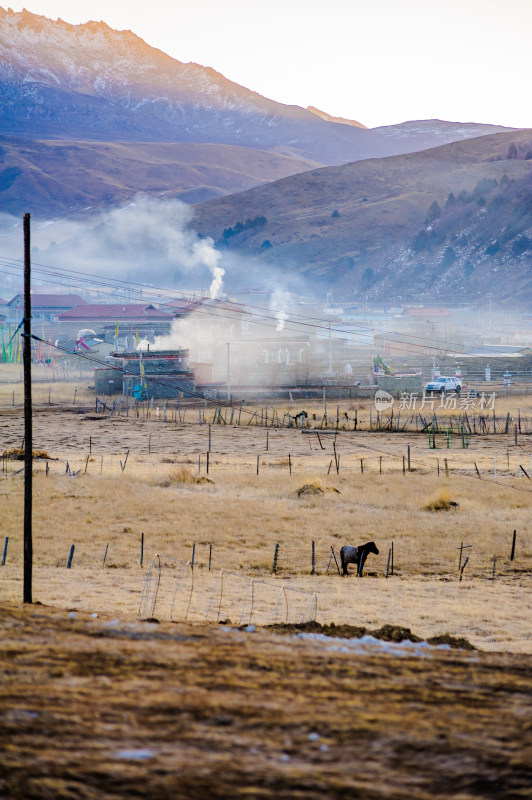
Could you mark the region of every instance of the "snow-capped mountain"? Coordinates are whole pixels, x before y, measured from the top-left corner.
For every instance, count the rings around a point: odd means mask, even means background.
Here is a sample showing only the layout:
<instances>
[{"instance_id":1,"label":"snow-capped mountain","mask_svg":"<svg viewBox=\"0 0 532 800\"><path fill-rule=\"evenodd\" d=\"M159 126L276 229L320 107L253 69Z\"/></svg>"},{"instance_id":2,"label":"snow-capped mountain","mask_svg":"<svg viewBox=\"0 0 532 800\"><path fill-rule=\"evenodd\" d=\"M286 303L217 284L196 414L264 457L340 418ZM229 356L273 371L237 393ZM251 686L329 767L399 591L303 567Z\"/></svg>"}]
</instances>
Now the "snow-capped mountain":
<instances>
[{"instance_id":1,"label":"snow-capped mountain","mask_svg":"<svg viewBox=\"0 0 532 800\"><path fill-rule=\"evenodd\" d=\"M161 141L229 144L271 150L312 160L322 164L338 164L360 159L400 153L502 130L494 126L423 123L422 134L417 123L412 136L405 130L393 136L393 128L370 130L321 118L308 110L275 102L228 80L215 70L192 63L183 63L148 45L131 31L115 31L102 22L72 25L60 20L54 21L27 11L17 12L0 8L0 133L32 138L91 139L115 141Z\"/></svg>"}]
</instances>

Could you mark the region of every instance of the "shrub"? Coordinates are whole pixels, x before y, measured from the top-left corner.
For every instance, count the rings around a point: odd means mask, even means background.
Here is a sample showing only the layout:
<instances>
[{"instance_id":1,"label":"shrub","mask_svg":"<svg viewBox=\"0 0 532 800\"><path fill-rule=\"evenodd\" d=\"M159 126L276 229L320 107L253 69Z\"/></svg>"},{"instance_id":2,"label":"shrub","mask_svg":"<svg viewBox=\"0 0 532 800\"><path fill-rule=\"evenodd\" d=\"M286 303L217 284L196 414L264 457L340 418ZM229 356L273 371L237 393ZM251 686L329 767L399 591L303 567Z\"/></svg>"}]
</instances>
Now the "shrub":
<instances>
[{"instance_id":1,"label":"shrub","mask_svg":"<svg viewBox=\"0 0 532 800\"><path fill-rule=\"evenodd\" d=\"M424 507L424 509L430 512L447 511L454 507L458 507L458 503L451 500L447 490L441 490L437 496L427 503Z\"/></svg>"}]
</instances>

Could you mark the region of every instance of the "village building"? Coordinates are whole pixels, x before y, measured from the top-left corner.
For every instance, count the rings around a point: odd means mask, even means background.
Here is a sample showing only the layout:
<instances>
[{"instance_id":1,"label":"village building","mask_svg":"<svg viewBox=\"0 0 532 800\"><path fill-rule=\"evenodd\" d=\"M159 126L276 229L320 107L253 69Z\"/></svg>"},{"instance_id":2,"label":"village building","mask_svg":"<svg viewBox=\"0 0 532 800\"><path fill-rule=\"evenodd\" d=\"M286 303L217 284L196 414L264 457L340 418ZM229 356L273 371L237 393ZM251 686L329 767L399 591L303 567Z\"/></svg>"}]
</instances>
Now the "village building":
<instances>
[{"instance_id":1,"label":"village building","mask_svg":"<svg viewBox=\"0 0 532 800\"><path fill-rule=\"evenodd\" d=\"M118 352L111 353L111 358L114 363L108 367L95 369L95 384L97 394L113 394L120 393L124 396L139 400L155 398L171 400L194 395L195 391L194 373L189 362L187 349L170 350L153 350Z\"/></svg>"},{"instance_id":2,"label":"village building","mask_svg":"<svg viewBox=\"0 0 532 800\"><path fill-rule=\"evenodd\" d=\"M92 329L97 335L102 334L106 341L113 342L116 336L121 337L120 343L133 349L137 337L152 339L158 335L166 335L170 330L173 315L157 308L152 304L88 304L78 305L57 316L55 320L58 324L59 337L63 339L75 338L80 329Z\"/></svg>"},{"instance_id":3,"label":"village building","mask_svg":"<svg viewBox=\"0 0 532 800\"><path fill-rule=\"evenodd\" d=\"M36 322L41 321L45 321L50 322L62 314L78 306L84 307L88 305L82 297L76 294L31 294L31 303L32 317ZM23 293L18 293L5 305L8 310L8 320L17 323L22 320L24 312L24 297Z\"/></svg>"}]
</instances>

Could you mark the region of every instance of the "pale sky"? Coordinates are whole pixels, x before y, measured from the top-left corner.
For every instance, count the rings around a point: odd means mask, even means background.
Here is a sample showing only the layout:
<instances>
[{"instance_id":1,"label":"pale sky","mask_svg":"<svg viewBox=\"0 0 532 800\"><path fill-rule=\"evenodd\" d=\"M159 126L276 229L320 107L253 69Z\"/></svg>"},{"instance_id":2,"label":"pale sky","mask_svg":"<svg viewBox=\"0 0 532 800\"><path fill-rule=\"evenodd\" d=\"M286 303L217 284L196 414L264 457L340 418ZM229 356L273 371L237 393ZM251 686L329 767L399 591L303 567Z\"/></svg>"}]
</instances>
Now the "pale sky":
<instances>
[{"instance_id":1,"label":"pale sky","mask_svg":"<svg viewBox=\"0 0 532 800\"><path fill-rule=\"evenodd\" d=\"M355 119L371 128L416 119L438 118L451 121L489 123L517 127L532 127L532 107L527 96L531 62L532 0L311 0L187 0L149 0L27 0L21 3L0 0L3 6L19 12L24 6L31 12L76 24L92 20L103 20L113 28L131 30L147 42L183 62L191 61L214 68L231 80L279 102L302 106L313 105L331 114Z\"/></svg>"}]
</instances>

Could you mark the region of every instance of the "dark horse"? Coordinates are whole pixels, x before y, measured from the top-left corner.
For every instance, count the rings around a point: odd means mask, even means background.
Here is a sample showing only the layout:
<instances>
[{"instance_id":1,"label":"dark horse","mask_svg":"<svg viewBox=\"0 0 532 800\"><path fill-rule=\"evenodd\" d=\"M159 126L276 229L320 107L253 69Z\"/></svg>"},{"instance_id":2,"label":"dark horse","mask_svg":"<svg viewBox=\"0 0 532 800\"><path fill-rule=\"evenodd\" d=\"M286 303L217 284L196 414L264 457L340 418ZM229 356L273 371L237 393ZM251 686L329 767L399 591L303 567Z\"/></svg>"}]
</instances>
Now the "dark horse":
<instances>
[{"instance_id":1,"label":"dark horse","mask_svg":"<svg viewBox=\"0 0 532 800\"><path fill-rule=\"evenodd\" d=\"M357 547L346 545L341 548L340 553L343 575L348 575L347 565L351 563L357 565L357 576L361 576L366 559L370 553L379 554L379 551L374 542L371 541Z\"/></svg>"}]
</instances>

